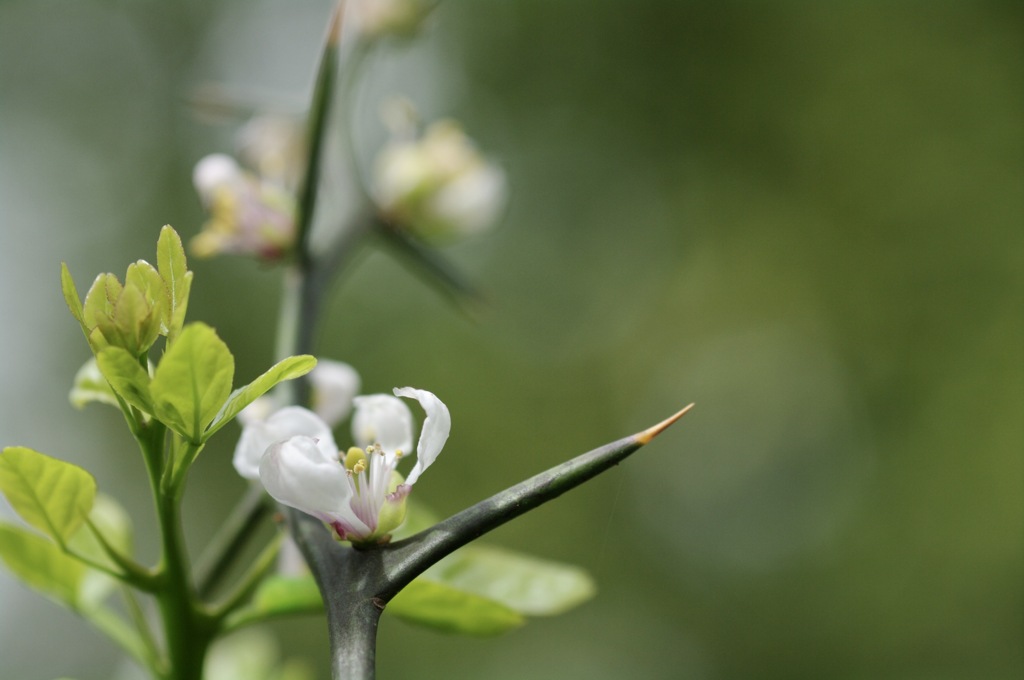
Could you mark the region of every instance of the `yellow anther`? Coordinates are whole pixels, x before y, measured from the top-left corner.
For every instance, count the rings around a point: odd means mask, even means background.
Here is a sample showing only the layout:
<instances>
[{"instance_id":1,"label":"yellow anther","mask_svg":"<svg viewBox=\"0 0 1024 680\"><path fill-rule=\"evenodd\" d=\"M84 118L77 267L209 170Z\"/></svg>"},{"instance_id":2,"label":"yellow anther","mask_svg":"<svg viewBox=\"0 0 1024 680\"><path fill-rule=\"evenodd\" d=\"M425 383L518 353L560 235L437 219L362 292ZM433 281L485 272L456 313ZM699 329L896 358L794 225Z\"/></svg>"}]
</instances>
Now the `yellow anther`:
<instances>
[{"instance_id":1,"label":"yellow anther","mask_svg":"<svg viewBox=\"0 0 1024 680\"><path fill-rule=\"evenodd\" d=\"M362 465L362 469L365 469L367 457L365 452L361 449L357 447L350 447L347 452L344 459L344 464L347 469L351 471L355 471L355 467L361 463Z\"/></svg>"}]
</instances>

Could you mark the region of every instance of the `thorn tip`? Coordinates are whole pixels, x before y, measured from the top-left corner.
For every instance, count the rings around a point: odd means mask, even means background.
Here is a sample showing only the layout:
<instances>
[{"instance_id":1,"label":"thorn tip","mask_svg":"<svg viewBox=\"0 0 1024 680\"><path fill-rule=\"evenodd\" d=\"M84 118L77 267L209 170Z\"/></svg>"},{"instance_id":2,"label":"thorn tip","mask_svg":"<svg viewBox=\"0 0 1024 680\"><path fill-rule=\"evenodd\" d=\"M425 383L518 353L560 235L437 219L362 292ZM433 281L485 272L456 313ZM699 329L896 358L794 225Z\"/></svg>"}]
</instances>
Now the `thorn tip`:
<instances>
[{"instance_id":1,"label":"thorn tip","mask_svg":"<svg viewBox=\"0 0 1024 680\"><path fill-rule=\"evenodd\" d=\"M646 445L655 437L665 430L693 408L695 404L691 403L673 415L661 422L633 436L640 445Z\"/></svg>"}]
</instances>

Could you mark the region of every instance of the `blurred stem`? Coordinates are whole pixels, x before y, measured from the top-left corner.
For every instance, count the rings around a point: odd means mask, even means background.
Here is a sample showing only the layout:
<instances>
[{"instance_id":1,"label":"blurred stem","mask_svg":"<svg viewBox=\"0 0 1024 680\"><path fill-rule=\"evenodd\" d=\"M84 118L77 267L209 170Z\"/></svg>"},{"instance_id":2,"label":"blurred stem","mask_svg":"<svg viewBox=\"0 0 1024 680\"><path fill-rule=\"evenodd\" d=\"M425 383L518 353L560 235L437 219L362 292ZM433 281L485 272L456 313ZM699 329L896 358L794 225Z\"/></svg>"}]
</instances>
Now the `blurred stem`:
<instances>
[{"instance_id":1,"label":"blurred stem","mask_svg":"<svg viewBox=\"0 0 1024 680\"><path fill-rule=\"evenodd\" d=\"M338 51L345 2L339 2L336 6L329 25L314 87L312 104L308 116L307 142L308 156L306 169L298 193L298 205L296 235L297 250L301 263L309 257L308 241L315 210L328 116L336 82Z\"/></svg>"},{"instance_id":2,"label":"blurred stem","mask_svg":"<svg viewBox=\"0 0 1024 680\"><path fill-rule=\"evenodd\" d=\"M247 541L252 537L259 524L271 511L270 501L260 484L253 484L217 531L198 560L195 571L198 590L201 597L206 598L214 592L238 557Z\"/></svg>"}]
</instances>

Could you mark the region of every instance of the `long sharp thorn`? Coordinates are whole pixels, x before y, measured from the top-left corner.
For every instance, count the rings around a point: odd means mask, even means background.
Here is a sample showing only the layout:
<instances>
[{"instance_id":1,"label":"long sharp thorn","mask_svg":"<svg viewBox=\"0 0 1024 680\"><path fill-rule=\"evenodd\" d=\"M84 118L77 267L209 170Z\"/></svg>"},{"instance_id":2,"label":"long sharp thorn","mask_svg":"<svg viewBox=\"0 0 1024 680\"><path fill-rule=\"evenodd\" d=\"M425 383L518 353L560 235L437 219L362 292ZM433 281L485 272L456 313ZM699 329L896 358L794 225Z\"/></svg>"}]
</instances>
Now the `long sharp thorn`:
<instances>
[{"instance_id":1,"label":"long sharp thorn","mask_svg":"<svg viewBox=\"0 0 1024 680\"><path fill-rule=\"evenodd\" d=\"M691 403L667 419L633 436L639 445L646 445L654 438L673 424L693 408L695 404Z\"/></svg>"}]
</instances>

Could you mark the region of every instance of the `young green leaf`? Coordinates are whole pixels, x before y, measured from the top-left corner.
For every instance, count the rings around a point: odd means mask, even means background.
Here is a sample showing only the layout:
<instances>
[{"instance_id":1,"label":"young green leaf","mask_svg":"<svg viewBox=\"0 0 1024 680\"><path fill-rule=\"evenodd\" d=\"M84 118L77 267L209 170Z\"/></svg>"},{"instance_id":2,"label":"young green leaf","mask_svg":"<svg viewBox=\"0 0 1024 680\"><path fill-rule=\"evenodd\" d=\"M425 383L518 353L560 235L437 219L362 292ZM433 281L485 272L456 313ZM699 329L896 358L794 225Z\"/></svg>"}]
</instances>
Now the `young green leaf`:
<instances>
[{"instance_id":1,"label":"young green leaf","mask_svg":"<svg viewBox=\"0 0 1024 680\"><path fill-rule=\"evenodd\" d=\"M147 372L129 352L119 347L107 347L99 352L95 358L100 371L116 392L128 403L148 414L152 414L154 410L150 389L150 378Z\"/></svg>"},{"instance_id":2,"label":"young green leaf","mask_svg":"<svg viewBox=\"0 0 1024 680\"><path fill-rule=\"evenodd\" d=\"M156 368L150 387L155 417L195 445L202 444L204 431L222 407L230 394L234 370L234 359L226 345L209 326L201 323L194 323L184 327L176 342L171 345Z\"/></svg>"},{"instance_id":3,"label":"young green leaf","mask_svg":"<svg viewBox=\"0 0 1024 680\"><path fill-rule=\"evenodd\" d=\"M480 545L462 548L426 571L423 577L443 583L453 588L482 596L499 602L520 613L531 616L545 616L559 614L583 603L595 594L595 583L584 570L574 566L541 559L512 551Z\"/></svg>"},{"instance_id":4,"label":"young green leaf","mask_svg":"<svg viewBox=\"0 0 1024 680\"><path fill-rule=\"evenodd\" d=\"M74 282L66 263L61 263L61 283L63 296L70 311L74 317L82 327L88 337L88 332L83 319L83 309L81 300Z\"/></svg>"},{"instance_id":5,"label":"young green leaf","mask_svg":"<svg viewBox=\"0 0 1024 680\"><path fill-rule=\"evenodd\" d=\"M157 262L159 274L163 280L166 294L164 316L169 343L174 343L183 325L193 273L187 271L187 263L184 249L180 237L170 225L165 225L160 232L157 248Z\"/></svg>"},{"instance_id":6,"label":"young green leaf","mask_svg":"<svg viewBox=\"0 0 1024 680\"><path fill-rule=\"evenodd\" d=\"M82 468L23 447L7 447L0 455L0 488L14 509L28 524L52 537L62 546L75 534L91 511L96 493L96 483L94 478Z\"/></svg>"},{"instance_id":7,"label":"young green leaf","mask_svg":"<svg viewBox=\"0 0 1024 680\"><path fill-rule=\"evenodd\" d=\"M301 355L288 358L278 363L247 385L232 392L224 406L211 423L203 439L208 438L229 422L241 411L256 399L264 394L281 382L297 378L306 374L316 366L316 359L309 355Z\"/></svg>"},{"instance_id":8,"label":"young green leaf","mask_svg":"<svg viewBox=\"0 0 1024 680\"><path fill-rule=\"evenodd\" d=\"M393 598L385 610L409 622L449 632L480 636L496 635L520 627L525 621L521 614L501 603L485 597L421 577L413 581Z\"/></svg>"},{"instance_id":9,"label":"young green leaf","mask_svg":"<svg viewBox=\"0 0 1024 680\"><path fill-rule=\"evenodd\" d=\"M114 392L109 383L100 370L94 356L84 363L75 376L72 389L69 394L69 400L74 407L80 409L90 402L104 403L118 407L118 402Z\"/></svg>"},{"instance_id":10,"label":"young green leaf","mask_svg":"<svg viewBox=\"0 0 1024 680\"><path fill-rule=\"evenodd\" d=\"M80 587L86 570L83 564L67 555L54 543L19 527L0 523L0 558L14 574L28 585L60 603L77 610Z\"/></svg>"}]
</instances>

